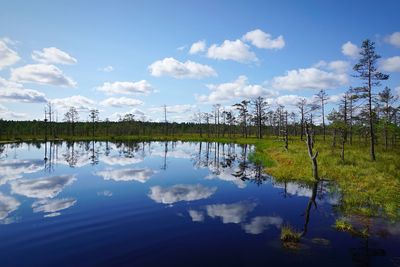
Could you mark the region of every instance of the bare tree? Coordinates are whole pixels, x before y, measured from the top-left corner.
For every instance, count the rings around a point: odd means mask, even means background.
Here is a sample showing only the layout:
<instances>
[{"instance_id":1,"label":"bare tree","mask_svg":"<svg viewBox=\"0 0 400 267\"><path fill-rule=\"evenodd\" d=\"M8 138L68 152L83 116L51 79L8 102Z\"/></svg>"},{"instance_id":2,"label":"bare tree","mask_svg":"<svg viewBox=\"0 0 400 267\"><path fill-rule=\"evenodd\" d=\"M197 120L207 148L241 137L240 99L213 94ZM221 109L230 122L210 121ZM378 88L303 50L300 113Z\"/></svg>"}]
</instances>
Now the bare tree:
<instances>
[{"instance_id":1,"label":"bare tree","mask_svg":"<svg viewBox=\"0 0 400 267\"><path fill-rule=\"evenodd\" d=\"M323 139L325 142L326 138L326 134L325 115L325 106L326 102L329 98L325 91L326 90L321 90L315 95L317 103L314 103L315 110L316 109L320 109L321 111L322 122L323 132Z\"/></svg>"},{"instance_id":2,"label":"bare tree","mask_svg":"<svg viewBox=\"0 0 400 267\"><path fill-rule=\"evenodd\" d=\"M301 118L300 119L300 130L301 140L303 140L305 119L306 109L307 102L305 98L303 98L295 105L298 107L300 114Z\"/></svg>"}]
</instances>

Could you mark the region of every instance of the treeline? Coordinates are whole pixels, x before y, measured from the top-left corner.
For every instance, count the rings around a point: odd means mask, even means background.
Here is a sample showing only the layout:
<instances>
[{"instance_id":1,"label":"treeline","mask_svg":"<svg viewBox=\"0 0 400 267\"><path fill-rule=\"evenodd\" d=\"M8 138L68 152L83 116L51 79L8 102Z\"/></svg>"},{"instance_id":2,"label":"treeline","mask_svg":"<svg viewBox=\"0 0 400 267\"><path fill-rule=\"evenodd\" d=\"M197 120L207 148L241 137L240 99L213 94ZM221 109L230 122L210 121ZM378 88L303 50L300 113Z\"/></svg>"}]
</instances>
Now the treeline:
<instances>
[{"instance_id":1,"label":"treeline","mask_svg":"<svg viewBox=\"0 0 400 267\"><path fill-rule=\"evenodd\" d=\"M244 100L235 104L229 109L224 108L219 104L214 105L210 112L196 112L191 122L183 123L168 122L166 109L164 122L150 122L137 119L133 114L127 114L116 121L105 120L101 121L99 111L95 109L91 110L88 118L84 121L79 119L80 113L72 106L65 114L62 122L54 122L54 109L50 102L45 109L45 119L41 121L10 121L0 120L0 140L23 139L27 137L40 139L74 137L105 137L134 135L141 136L196 134L200 137L224 138L233 137L252 137L263 138L267 136L274 136L284 141L287 150L289 137L298 136L301 140L305 139L307 127L311 136L320 135L325 142L329 135L333 146L341 145L343 150L345 144L352 145L355 138L370 145L371 160L375 159L375 144L383 144L386 150L397 145L400 134L400 109L397 97L390 88L386 87L376 94L374 88L380 86L380 82L389 79L389 75L379 72L376 66L379 57L376 53L374 43L366 39L362 44L359 61L354 67L354 76L360 79L360 86L351 87L343 94L337 107L329 112L326 111L326 105L330 99L325 90L321 90L311 99L304 98L297 102L292 104L290 110L281 104L273 109L262 96L249 100Z\"/></svg>"}]
</instances>

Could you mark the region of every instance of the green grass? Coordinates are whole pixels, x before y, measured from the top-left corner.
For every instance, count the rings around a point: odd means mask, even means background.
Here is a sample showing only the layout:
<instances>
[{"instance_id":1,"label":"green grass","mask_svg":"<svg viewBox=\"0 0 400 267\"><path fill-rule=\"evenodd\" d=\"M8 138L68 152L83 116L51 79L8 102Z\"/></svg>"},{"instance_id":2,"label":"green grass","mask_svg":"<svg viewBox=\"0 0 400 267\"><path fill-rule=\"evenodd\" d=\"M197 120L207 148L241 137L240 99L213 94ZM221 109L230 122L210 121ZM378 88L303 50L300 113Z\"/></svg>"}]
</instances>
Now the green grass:
<instances>
[{"instance_id":1,"label":"green grass","mask_svg":"<svg viewBox=\"0 0 400 267\"><path fill-rule=\"evenodd\" d=\"M284 225L283 225L281 229L280 240L285 243L287 242L292 243L296 243L300 242L301 236L302 235L300 231L298 231L288 224Z\"/></svg>"},{"instance_id":2,"label":"green grass","mask_svg":"<svg viewBox=\"0 0 400 267\"><path fill-rule=\"evenodd\" d=\"M343 219L337 219L335 222L334 227L336 230L345 232L349 232L353 230L353 226L345 220Z\"/></svg>"}]
</instances>

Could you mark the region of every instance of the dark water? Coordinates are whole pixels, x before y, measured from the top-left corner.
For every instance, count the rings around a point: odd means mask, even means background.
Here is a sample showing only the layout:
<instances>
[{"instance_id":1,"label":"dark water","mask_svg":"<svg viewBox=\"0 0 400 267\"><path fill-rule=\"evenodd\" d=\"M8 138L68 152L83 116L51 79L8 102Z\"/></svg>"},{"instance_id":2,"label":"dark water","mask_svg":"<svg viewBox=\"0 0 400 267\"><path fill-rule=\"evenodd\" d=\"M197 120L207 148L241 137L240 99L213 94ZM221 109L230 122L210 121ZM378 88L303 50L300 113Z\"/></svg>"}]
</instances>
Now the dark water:
<instances>
[{"instance_id":1,"label":"dark water","mask_svg":"<svg viewBox=\"0 0 400 267\"><path fill-rule=\"evenodd\" d=\"M150 143L81 143L2 145L0 151L0 266L225 266L400 266L400 224L377 218L359 221L379 229L365 238L336 230L331 226L340 215L337 208L340 204L340 191L334 185L322 182L309 185L276 182L273 178L262 173L262 167L250 164L247 158L254 147L211 143L154 142ZM303 233L301 243L293 248L284 247L280 240L281 226L289 224Z\"/></svg>"}]
</instances>

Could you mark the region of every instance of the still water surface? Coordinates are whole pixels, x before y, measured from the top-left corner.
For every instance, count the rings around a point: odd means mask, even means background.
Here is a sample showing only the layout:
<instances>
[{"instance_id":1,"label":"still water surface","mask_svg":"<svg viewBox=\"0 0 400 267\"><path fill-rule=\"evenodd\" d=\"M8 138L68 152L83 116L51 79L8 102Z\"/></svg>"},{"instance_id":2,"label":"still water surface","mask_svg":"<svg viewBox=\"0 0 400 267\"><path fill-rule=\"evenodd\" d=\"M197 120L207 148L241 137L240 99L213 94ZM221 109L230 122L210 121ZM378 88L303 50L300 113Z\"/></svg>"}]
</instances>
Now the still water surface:
<instances>
[{"instance_id":1,"label":"still water surface","mask_svg":"<svg viewBox=\"0 0 400 267\"><path fill-rule=\"evenodd\" d=\"M334 185L323 182L307 185L292 183L280 183L262 172L262 168L248 162L248 155L255 149L251 146L230 144L177 142L123 143L99 142L62 143L54 144L9 144L0 146L0 266L14 267L23 266L286 266L400 266L400 224L377 218L373 219L377 230L367 238L336 231L332 226L340 215L337 208L340 204L340 191ZM288 223L303 233L302 243L294 248L285 248L279 240L281 227Z\"/></svg>"}]
</instances>

